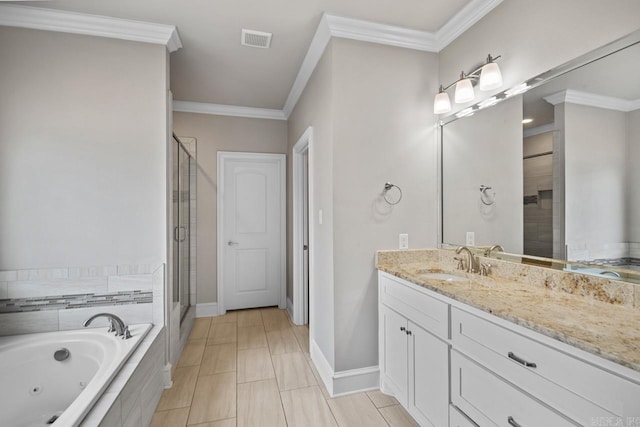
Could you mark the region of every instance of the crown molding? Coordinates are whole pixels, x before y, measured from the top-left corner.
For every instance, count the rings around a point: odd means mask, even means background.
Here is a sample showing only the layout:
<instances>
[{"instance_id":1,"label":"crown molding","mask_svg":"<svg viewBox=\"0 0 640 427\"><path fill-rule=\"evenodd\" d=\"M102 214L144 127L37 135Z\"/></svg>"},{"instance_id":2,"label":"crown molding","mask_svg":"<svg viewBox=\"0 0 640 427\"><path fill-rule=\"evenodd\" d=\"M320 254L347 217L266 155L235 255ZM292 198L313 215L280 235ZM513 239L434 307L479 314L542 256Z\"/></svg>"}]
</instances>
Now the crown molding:
<instances>
[{"instance_id":1,"label":"crown molding","mask_svg":"<svg viewBox=\"0 0 640 427\"><path fill-rule=\"evenodd\" d=\"M523 137L528 137L554 131L555 129L555 123L550 123L548 124L542 125L524 130L523 133Z\"/></svg>"},{"instance_id":2,"label":"crown molding","mask_svg":"<svg viewBox=\"0 0 640 427\"><path fill-rule=\"evenodd\" d=\"M624 112L628 112L636 110L640 108L640 99L633 100L629 100L579 91L569 89L544 97L544 100L555 106L562 103L568 103L594 107L618 111Z\"/></svg>"},{"instance_id":3,"label":"crown molding","mask_svg":"<svg viewBox=\"0 0 640 427\"><path fill-rule=\"evenodd\" d=\"M121 19L103 16L32 7L12 5L0 5L0 25L42 30L86 35L142 42L165 45L171 53L182 47L176 26Z\"/></svg>"},{"instance_id":4,"label":"crown molding","mask_svg":"<svg viewBox=\"0 0 640 427\"><path fill-rule=\"evenodd\" d=\"M177 112L181 112L205 114L251 118L280 120L288 120L283 110L238 106L206 103L186 101L173 101L173 111Z\"/></svg>"},{"instance_id":5,"label":"crown molding","mask_svg":"<svg viewBox=\"0 0 640 427\"><path fill-rule=\"evenodd\" d=\"M436 38L434 33L378 23L343 17L325 14L324 18L328 24L331 36L399 47L432 52L438 52Z\"/></svg>"},{"instance_id":6,"label":"crown molding","mask_svg":"<svg viewBox=\"0 0 640 427\"><path fill-rule=\"evenodd\" d=\"M472 0L437 31L435 35L438 53L443 49L495 8L504 0Z\"/></svg>"},{"instance_id":7,"label":"crown molding","mask_svg":"<svg viewBox=\"0 0 640 427\"><path fill-rule=\"evenodd\" d=\"M286 118L288 118L292 112L311 76L317 64L322 56L331 37L327 16L325 13L321 19L295 80L291 88L283 109Z\"/></svg>"}]
</instances>

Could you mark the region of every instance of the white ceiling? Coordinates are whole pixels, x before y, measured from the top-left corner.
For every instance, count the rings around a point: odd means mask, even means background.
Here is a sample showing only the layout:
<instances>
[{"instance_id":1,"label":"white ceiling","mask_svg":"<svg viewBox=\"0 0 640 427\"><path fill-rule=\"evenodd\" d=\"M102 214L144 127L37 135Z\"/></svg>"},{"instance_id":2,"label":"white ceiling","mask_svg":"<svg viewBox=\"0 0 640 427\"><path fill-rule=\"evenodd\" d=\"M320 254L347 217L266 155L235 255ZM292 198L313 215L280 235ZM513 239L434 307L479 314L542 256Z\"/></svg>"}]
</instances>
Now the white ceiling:
<instances>
[{"instance_id":1,"label":"white ceiling","mask_svg":"<svg viewBox=\"0 0 640 427\"><path fill-rule=\"evenodd\" d=\"M171 55L171 87L175 100L275 109L280 110L284 105L323 13L431 32L435 32L472 1L466 0L275 0L268 1L242 0L52 0L27 2L31 6L108 16L119 18L173 25L177 27L184 47ZM240 46L240 35L243 28L273 33L272 47L268 50Z\"/></svg>"}]
</instances>

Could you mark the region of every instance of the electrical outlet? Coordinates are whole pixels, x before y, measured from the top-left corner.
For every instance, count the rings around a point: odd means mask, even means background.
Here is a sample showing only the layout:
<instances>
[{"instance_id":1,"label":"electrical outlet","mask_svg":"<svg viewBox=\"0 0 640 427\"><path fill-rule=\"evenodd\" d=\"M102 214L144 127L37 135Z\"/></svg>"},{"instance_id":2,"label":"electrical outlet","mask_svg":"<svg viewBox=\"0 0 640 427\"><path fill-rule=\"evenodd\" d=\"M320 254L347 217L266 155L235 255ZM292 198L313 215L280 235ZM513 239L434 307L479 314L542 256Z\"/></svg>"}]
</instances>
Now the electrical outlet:
<instances>
[{"instance_id":1,"label":"electrical outlet","mask_svg":"<svg viewBox=\"0 0 640 427\"><path fill-rule=\"evenodd\" d=\"M475 233L470 231L471 232L466 232L466 246L474 246L475 244Z\"/></svg>"},{"instance_id":2,"label":"electrical outlet","mask_svg":"<svg viewBox=\"0 0 640 427\"><path fill-rule=\"evenodd\" d=\"M409 245L408 240L408 234L399 234L399 249L408 249Z\"/></svg>"},{"instance_id":3,"label":"electrical outlet","mask_svg":"<svg viewBox=\"0 0 640 427\"><path fill-rule=\"evenodd\" d=\"M321 225L323 224L323 212L321 208L318 212L318 224Z\"/></svg>"}]
</instances>

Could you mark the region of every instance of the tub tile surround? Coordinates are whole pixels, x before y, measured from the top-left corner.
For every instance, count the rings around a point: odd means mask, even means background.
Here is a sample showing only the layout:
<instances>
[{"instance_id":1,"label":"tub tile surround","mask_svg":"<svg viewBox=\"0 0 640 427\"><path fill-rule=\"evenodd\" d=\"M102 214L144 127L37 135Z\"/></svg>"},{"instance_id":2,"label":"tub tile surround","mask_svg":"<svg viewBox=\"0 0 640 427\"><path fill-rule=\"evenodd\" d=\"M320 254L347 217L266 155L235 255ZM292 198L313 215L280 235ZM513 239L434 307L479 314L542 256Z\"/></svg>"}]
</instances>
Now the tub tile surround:
<instances>
[{"instance_id":1,"label":"tub tile surround","mask_svg":"<svg viewBox=\"0 0 640 427\"><path fill-rule=\"evenodd\" d=\"M164 324L163 300L165 269L164 264L150 264L146 263L99 266L0 271L0 319L0 336L81 328L84 320L94 314L105 311L118 315L128 324L147 323ZM98 319L90 326L95 327L106 327L106 320Z\"/></svg>"},{"instance_id":2,"label":"tub tile surround","mask_svg":"<svg viewBox=\"0 0 640 427\"><path fill-rule=\"evenodd\" d=\"M426 250L378 251L376 263L378 269L474 307L632 369L640 371L640 285L597 277L494 259L479 257L481 262L488 262L492 265L490 276L485 277L456 270L455 252L451 250L427 249ZM419 274L426 271L447 272L468 277L469 282L449 282L422 278Z\"/></svg>"}]
</instances>

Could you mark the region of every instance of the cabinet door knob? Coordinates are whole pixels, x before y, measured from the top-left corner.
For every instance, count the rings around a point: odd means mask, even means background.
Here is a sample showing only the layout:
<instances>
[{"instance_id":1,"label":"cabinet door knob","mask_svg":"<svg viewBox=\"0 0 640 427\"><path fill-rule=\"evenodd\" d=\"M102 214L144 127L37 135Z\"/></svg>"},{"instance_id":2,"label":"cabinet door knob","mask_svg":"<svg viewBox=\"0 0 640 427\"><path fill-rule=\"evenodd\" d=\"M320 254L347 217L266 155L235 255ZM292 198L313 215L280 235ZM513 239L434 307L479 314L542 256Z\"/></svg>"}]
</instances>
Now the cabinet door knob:
<instances>
[{"instance_id":1,"label":"cabinet door knob","mask_svg":"<svg viewBox=\"0 0 640 427\"><path fill-rule=\"evenodd\" d=\"M400 331L406 331L406 328L404 327L400 327Z\"/></svg>"},{"instance_id":2,"label":"cabinet door knob","mask_svg":"<svg viewBox=\"0 0 640 427\"><path fill-rule=\"evenodd\" d=\"M508 424L514 427L521 427L521 425L515 421L513 417L511 416L509 416L508 419Z\"/></svg>"},{"instance_id":3,"label":"cabinet door knob","mask_svg":"<svg viewBox=\"0 0 640 427\"><path fill-rule=\"evenodd\" d=\"M412 332L409 330L406 331L407 335L412 335Z\"/></svg>"},{"instance_id":4,"label":"cabinet door knob","mask_svg":"<svg viewBox=\"0 0 640 427\"><path fill-rule=\"evenodd\" d=\"M519 357L512 352L508 352L508 357L513 360L527 367L535 368L537 367L536 363L530 362L527 361Z\"/></svg>"}]
</instances>

